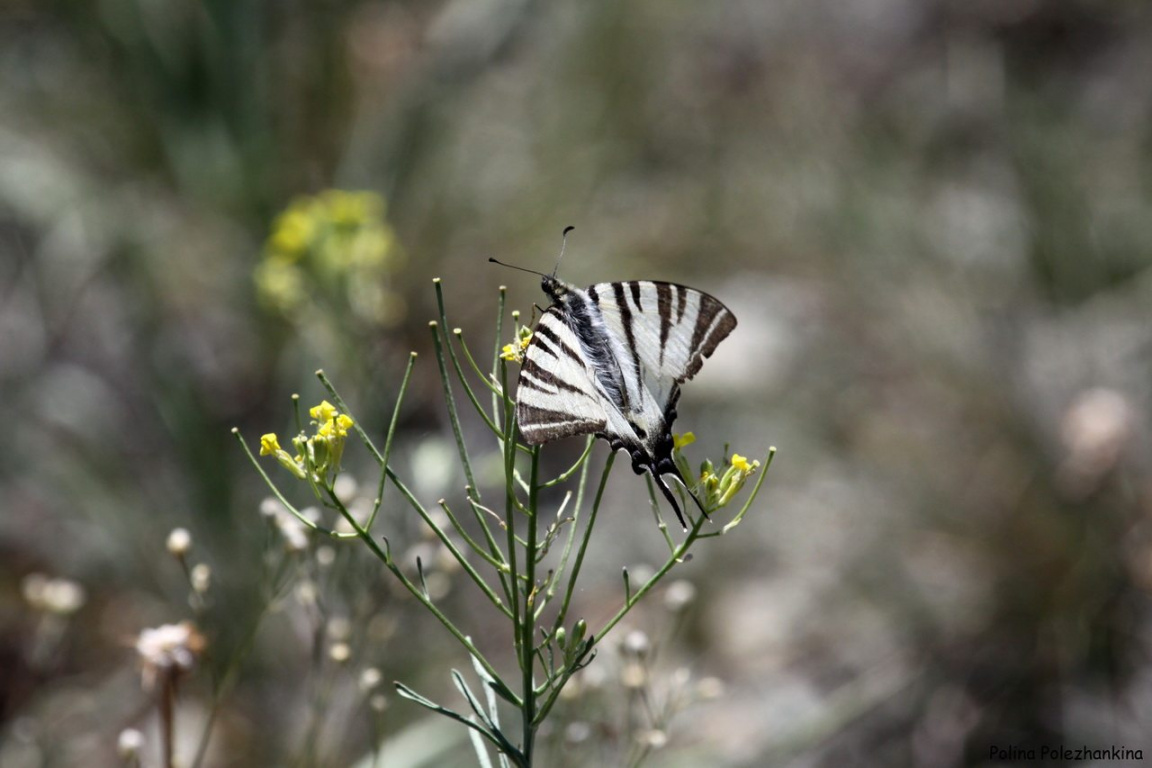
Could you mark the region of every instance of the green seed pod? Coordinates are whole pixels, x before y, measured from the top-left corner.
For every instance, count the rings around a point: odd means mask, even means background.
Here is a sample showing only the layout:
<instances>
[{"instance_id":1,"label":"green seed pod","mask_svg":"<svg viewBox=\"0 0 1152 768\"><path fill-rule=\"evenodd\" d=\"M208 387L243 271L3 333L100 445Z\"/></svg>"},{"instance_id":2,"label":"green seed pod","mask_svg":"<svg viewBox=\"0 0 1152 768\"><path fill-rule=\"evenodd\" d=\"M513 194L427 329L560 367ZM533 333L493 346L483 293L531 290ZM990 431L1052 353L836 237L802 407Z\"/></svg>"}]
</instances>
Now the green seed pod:
<instances>
[{"instance_id":1,"label":"green seed pod","mask_svg":"<svg viewBox=\"0 0 1152 768\"><path fill-rule=\"evenodd\" d=\"M583 639L586 633L587 627L585 620L581 619L575 625L573 629L573 635L572 640L574 646L578 646Z\"/></svg>"}]
</instances>

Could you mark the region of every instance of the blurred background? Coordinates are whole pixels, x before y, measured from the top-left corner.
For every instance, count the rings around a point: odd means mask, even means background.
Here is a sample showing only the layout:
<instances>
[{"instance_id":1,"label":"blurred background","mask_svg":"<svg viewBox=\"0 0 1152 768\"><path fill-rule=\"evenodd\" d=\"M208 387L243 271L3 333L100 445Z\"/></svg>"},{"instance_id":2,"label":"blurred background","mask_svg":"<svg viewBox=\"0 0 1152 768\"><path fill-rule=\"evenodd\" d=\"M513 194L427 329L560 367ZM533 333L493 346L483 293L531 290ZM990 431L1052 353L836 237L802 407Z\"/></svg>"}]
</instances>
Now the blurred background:
<instances>
[{"instance_id":1,"label":"blurred background","mask_svg":"<svg viewBox=\"0 0 1152 768\"><path fill-rule=\"evenodd\" d=\"M17 767L114 765L121 730L143 731L145 765L157 765L154 696L142 689L135 640L141 629L194 618L209 649L181 690L181 754L190 755L227 661L252 642L221 705L206 766L356 765L377 737L447 748L428 765L472 765L463 732L391 694L393 678L455 705L447 668L469 665L447 636L359 552L310 542L285 588L296 595L265 616L278 538L259 510L266 490L229 431L291 433L291 393L310 406L324 396L312 373L323 366L370 433L384 434L409 349L421 353L401 419L394 462L426 504L463 495L426 324L437 315L431 278L441 276L450 319L485 356L492 350L498 285L524 314L546 301L534 277L488 265L488 256L551 271L564 225L576 225L560 275L575 284L637 278L680 281L719 296L741 323L684 393L678 429L695 431L692 459L780 450L755 509L733 534L706 542L675 574L695 586L695 602L672 611L658 598L629 624L654 636L676 622L656 676L681 682L686 668L701 695L670 722L646 765L1001 765L991 748L1152 746L1152 430L1152 8L1134 0L783 0L710 3L324 0L7 0L0 5L0 392L7 437L0 467L0 765ZM602 621L620 599L619 568L659 564L665 551L637 479L620 469L577 601L580 614ZM558 765L622 764L629 736L612 704L613 662L607 652L547 736ZM444 605L507 665L507 632L444 572ZM212 587L197 593L164 542L177 525L193 537L185 565L209 565ZM390 496L378 526L423 547L410 512ZM374 482L365 452L349 448L345 465L370 499ZM490 451L478 419L466 419L469 442ZM548 449L559 470L582 445ZM420 765L412 746L398 750L390 765ZM359 674L378 667L385 699Z\"/></svg>"}]
</instances>

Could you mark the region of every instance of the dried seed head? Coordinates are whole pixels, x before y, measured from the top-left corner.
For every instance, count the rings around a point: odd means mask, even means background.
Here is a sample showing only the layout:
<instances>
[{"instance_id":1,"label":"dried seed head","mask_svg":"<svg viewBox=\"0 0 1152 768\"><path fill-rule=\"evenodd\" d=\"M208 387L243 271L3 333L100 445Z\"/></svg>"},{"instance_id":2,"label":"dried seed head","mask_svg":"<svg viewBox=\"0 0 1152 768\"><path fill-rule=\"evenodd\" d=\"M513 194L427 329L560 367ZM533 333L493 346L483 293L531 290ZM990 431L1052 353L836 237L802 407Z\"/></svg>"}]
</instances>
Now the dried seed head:
<instances>
[{"instance_id":1,"label":"dried seed head","mask_svg":"<svg viewBox=\"0 0 1152 768\"><path fill-rule=\"evenodd\" d=\"M199 594L203 594L207 592L210 586L212 573L209 565L201 563L194 566L190 572L190 579L194 591Z\"/></svg>"},{"instance_id":2,"label":"dried seed head","mask_svg":"<svg viewBox=\"0 0 1152 768\"><path fill-rule=\"evenodd\" d=\"M144 744L144 738L142 734L139 730L132 728L127 728L120 732L117 742L117 750L120 757L126 760L132 760L137 758Z\"/></svg>"},{"instance_id":3,"label":"dried seed head","mask_svg":"<svg viewBox=\"0 0 1152 768\"><path fill-rule=\"evenodd\" d=\"M191 548L192 544L192 537L188 530L181 527L172 530L167 537L166 546L168 551L174 556L178 558L183 558Z\"/></svg>"},{"instance_id":4,"label":"dried seed head","mask_svg":"<svg viewBox=\"0 0 1152 768\"><path fill-rule=\"evenodd\" d=\"M367 693L378 687L382 680L382 675L379 669L374 667L369 667L362 670L359 679L359 687L362 692Z\"/></svg>"},{"instance_id":5,"label":"dried seed head","mask_svg":"<svg viewBox=\"0 0 1152 768\"><path fill-rule=\"evenodd\" d=\"M683 611L693 603L696 597L697 590L692 582L683 579L672 582L667 589L664 596L664 604L667 610L673 613L679 613Z\"/></svg>"}]
</instances>

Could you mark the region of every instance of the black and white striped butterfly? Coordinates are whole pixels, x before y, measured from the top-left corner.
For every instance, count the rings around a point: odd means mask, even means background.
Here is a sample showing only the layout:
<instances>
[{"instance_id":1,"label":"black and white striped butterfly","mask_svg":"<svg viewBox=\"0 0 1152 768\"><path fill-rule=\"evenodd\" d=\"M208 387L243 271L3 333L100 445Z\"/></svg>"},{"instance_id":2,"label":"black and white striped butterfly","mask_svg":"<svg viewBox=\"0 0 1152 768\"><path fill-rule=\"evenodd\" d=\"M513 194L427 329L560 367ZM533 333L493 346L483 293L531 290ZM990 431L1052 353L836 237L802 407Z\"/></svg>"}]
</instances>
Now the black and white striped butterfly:
<instances>
[{"instance_id":1,"label":"black and white striped butterfly","mask_svg":"<svg viewBox=\"0 0 1152 768\"><path fill-rule=\"evenodd\" d=\"M524 355L517 391L517 419L520 432L527 444L534 445L573 435L594 434L607 440L613 450L628 450L635 473L649 472L675 510L682 527L685 521L676 499L662 477L668 474L689 487L672 459L673 439L671 430L682 383L696 375L704 361L736 326L736 317L717 299L701 291L666 282L634 281L595 284L584 290L542 273L542 288L553 302L539 320Z\"/></svg>"}]
</instances>

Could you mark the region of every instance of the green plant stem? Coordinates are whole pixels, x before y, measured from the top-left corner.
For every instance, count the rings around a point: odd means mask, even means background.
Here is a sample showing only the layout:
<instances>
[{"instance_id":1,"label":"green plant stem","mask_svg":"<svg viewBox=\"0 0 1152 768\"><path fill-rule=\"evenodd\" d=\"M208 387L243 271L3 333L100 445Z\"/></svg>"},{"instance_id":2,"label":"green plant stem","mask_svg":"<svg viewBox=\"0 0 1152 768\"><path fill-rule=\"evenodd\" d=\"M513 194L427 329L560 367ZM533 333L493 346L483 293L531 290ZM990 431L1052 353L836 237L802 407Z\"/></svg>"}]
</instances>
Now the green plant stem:
<instances>
[{"instance_id":1,"label":"green plant stem","mask_svg":"<svg viewBox=\"0 0 1152 768\"><path fill-rule=\"evenodd\" d=\"M450 422L461 462L468 485L475 489L476 485L467 448L465 444L446 364L440 339L439 324L435 321L431 321L429 325L436 337L436 357Z\"/></svg>"},{"instance_id":2,"label":"green plant stem","mask_svg":"<svg viewBox=\"0 0 1152 768\"><path fill-rule=\"evenodd\" d=\"M380 461L385 468L388 464L394 436L396 432L400 410L407 389L417 356L417 352L411 352L407 364L400 388L398 392L387 434L386 434L383 454ZM383 501L383 494L387 473L382 470L371 515L365 525L365 530L371 531Z\"/></svg>"},{"instance_id":3,"label":"green plant stem","mask_svg":"<svg viewBox=\"0 0 1152 768\"><path fill-rule=\"evenodd\" d=\"M502 347L501 343L503 336L503 324L506 301L506 286L502 285L499 288L498 304L496 322L496 329L493 352L492 381L496 381L497 373L499 369L500 355ZM492 398L492 413L493 421L497 421L500 413L499 402L501 398L508 400L506 388L498 393L494 391Z\"/></svg>"},{"instance_id":4,"label":"green plant stem","mask_svg":"<svg viewBox=\"0 0 1152 768\"><path fill-rule=\"evenodd\" d=\"M585 448L581 455L572 466L553 479L543 483L541 487L547 488L552 487L568 480L577 471L581 469L591 453L595 437L590 435L586 442Z\"/></svg>"},{"instance_id":5,"label":"green plant stem","mask_svg":"<svg viewBox=\"0 0 1152 768\"><path fill-rule=\"evenodd\" d=\"M540 448L535 446L532 450L530 479L528 531L526 535L525 572L527 579L524 609L522 619L520 648L523 679L522 694L523 745L522 750L526 761L531 765L535 730L535 710L536 706L534 676L535 660L535 614L533 602L536 596L535 572L538 523L539 493L538 477Z\"/></svg>"},{"instance_id":6,"label":"green plant stem","mask_svg":"<svg viewBox=\"0 0 1152 768\"><path fill-rule=\"evenodd\" d=\"M404 574L389 553L385 552L340 501L331 489L327 489L330 499L335 507L353 529L356 535L368 546L370 550L419 602L436 617L449 632L477 661L494 679L499 677L495 669L474 644L431 600L431 599ZM392 477L398 484L398 478Z\"/></svg>"},{"instance_id":7,"label":"green plant stem","mask_svg":"<svg viewBox=\"0 0 1152 768\"><path fill-rule=\"evenodd\" d=\"M319 525L305 516L290 503L267 474L248 446L238 428L233 428L232 432L236 437L246 455L273 494L293 516L308 528L322 534L335 538L354 538L354 534L347 534L338 532Z\"/></svg>"},{"instance_id":8,"label":"green plant stem","mask_svg":"<svg viewBox=\"0 0 1152 768\"><path fill-rule=\"evenodd\" d=\"M561 606L553 626L552 634L562 626L567 614L587 549L609 475L615 459L615 453L610 453L606 462L589 517L588 521L567 586Z\"/></svg>"}]
</instances>

